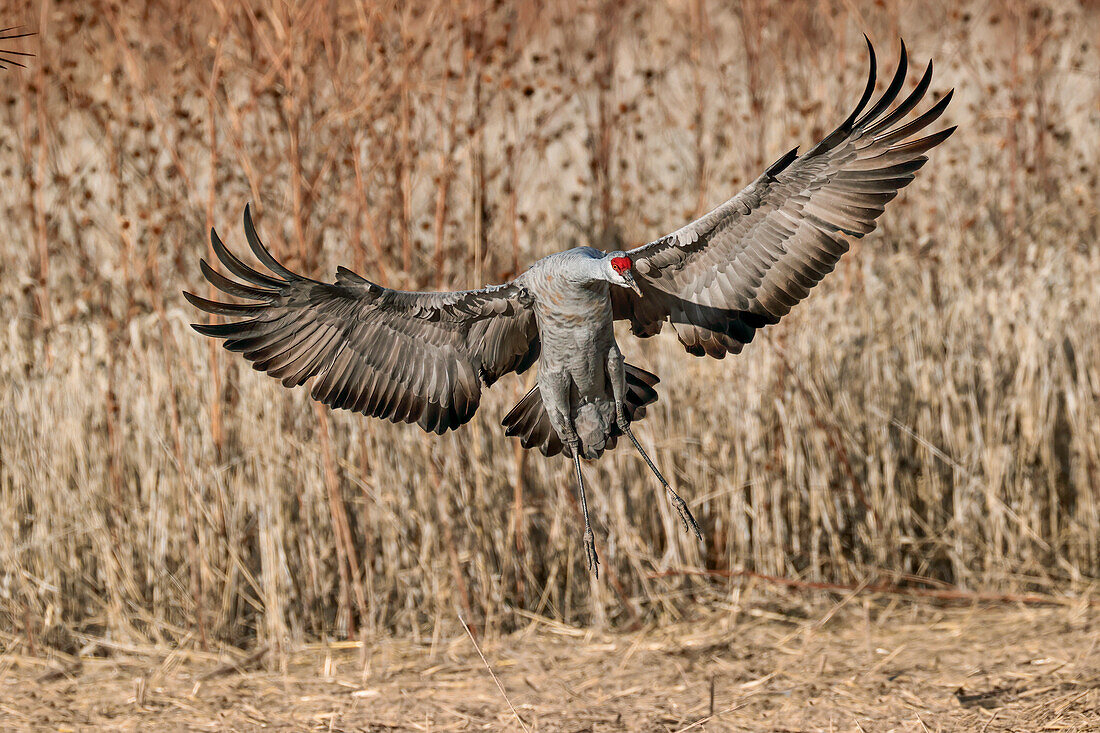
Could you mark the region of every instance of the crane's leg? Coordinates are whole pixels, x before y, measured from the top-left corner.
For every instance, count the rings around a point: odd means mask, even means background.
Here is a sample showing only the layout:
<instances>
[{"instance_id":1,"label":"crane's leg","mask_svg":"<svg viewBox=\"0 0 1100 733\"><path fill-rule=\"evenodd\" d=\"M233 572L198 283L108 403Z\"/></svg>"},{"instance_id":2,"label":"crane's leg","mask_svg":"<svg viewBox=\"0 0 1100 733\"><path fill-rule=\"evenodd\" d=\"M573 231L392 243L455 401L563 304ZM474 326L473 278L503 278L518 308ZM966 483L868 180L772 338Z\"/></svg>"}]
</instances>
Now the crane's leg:
<instances>
[{"instance_id":1,"label":"crane's leg","mask_svg":"<svg viewBox=\"0 0 1100 733\"><path fill-rule=\"evenodd\" d=\"M590 522L584 481L580 465L581 443L572 421L570 404L571 400L571 377L566 371L554 372L548 371L539 375L543 401L552 425L572 455L585 527L583 541L587 565L590 571L598 577L599 560L595 548L594 537Z\"/></svg>"},{"instance_id":2,"label":"crane's leg","mask_svg":"<svg viewBox=\"0 0 1100 733\"><path fill-rule=\"evenodd\" d=\"M630 423L625 410L625 374L623 366L623 359L617 348L613 348L608 359L609 374L616 406L617 425L622 432L627 435L650 469L663 487L677 511L686 531L694 534L701 542L703 538L701 532L685 501L673 490L660 471L649 457L630 429Z\"/></svg>"},{"instance_id":3,"label":"crane's leg","mask_svg":"<svg viewBox=\"0 0 1100 733\"><path fill-rule=\"evenodd\" d=\"M575 435L572 440L568 442L572 453L585 527L583 540L587 565L590 571L598 577L599 560L595 549L594 538L590 523L585 490L585 486L581 469L579 453L581 445Z\"/></svg>"},{"instance_id":4,"label":"crane's leg","mask_svg":"<svg viewBox=\"0 0 1100 733\"><path fill-rule=\"evenodd\" d=\"M662 485L679 514L685 530L689 533L693 532L701 542L703 538L697 523L683 499L674 491L659 470L648 456L630 429L628 421L620 421L619 427L630 439L648 466Z\"/></svg>"}]
</instances>

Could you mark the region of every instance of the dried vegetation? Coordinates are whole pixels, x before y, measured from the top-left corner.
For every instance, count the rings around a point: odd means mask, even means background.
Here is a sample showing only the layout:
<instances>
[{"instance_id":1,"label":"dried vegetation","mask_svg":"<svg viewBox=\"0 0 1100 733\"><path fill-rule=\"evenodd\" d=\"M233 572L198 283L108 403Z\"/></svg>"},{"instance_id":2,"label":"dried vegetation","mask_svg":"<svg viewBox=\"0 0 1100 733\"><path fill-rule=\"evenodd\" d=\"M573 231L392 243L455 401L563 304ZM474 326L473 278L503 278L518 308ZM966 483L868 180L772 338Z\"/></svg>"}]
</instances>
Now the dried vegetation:
<instances>
[{"instance_id":1,"label":"dried vegetation","mask_svg":"<svg viewBox=\"0 0 1100 733\"><path fill-rule=\"evenodd\" d=\"M1100 13L1095 2L892 3L668 2L463 3L91 2L8 4L5 11L39 32L20 47L37 54L26 70L5 70L0 115L0 206L6 224L0 259L0 647L15 655L78 650L95 640L196 651L268 647L277 660L304 641L400 634L421 642L457 630L456 608L483 639L542 618L597 628L675 622L696 606L739 593L741 570L806 581L1085 596L1100 573L1100 249L1097 244L1100 143ZM701 547L686 537L635 456L623 449L588 468L604 573L597 583L585 571L568 463L524 454L497 426L531 377L502 379L469 427L439 439L410 428L324 412L193 334L180 289L195 286L209 226L236 242L244 203L251 200L267 242L297 270L322 275L341 263L392 287L459 288L505 279L534 257L581 242L607 247L648 241L729 196L793 143L809 144L847 111L864 77L863 30L875 40L886 69L903 35L917 65L936 59L935 93L957 88L945 122L961 128L810 300L735 358L720 362L687 357L670 333L644 343L622 339L630 360L662 375L661 398L638 433L690 504L708 539Z\"/></svg>"},{"instance_id":2,"label":"dried vegetation","mask_svg":"<svg viewBox=\"0 0 1100 733\"><path fill-rule=\"evenodd\" d=\"M718 604L692 621L625 633L594 632L541 618L527 618L521 631L475 646L464 632L431 640L387 638L302 645L265 670L266 658L251 654L218 655L197 650L116 648L110 657L85 659L79 668L66 661L10 656L0 673L6 687L0 722L6 730L296 730L361 732L505 730L545 733L664 731L919 733L938 731L1090 733L1097 730L1100 707L1100 654L1095 613L1083 607L938 609L845 596L832 605L808 606L795 596L768 603Z\"/></svg>"}]
</instances>

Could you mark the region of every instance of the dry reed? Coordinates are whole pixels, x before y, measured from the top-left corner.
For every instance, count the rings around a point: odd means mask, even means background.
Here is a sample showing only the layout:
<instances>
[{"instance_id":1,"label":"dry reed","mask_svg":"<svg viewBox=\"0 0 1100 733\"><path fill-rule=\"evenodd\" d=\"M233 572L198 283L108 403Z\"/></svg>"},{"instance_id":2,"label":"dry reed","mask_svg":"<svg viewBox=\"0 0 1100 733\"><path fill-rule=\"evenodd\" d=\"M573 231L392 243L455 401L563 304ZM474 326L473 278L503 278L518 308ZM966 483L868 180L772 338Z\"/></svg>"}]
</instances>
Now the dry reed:
<instances>
[{"instance_id":1,"label":"dry reed","mask_svg":"<svg viewBox=\"0 0 1100 733\"><path fill-rule=\"evenodd\" d=\"M0 246L0 307L6 315L0 361L0 625L13 633L0 644L39 648L57 627L144 644L285 646L308 638L382 633L437 634L462 612L475 636L515 627L528 613L597 625L677 619L695 602L728 593L728 584L664 570L746 571L832 583L912 582L912 575L963 588L1080 595L1100 574L1100 334L1097 172L1100 168L1100 22L1095 2L925 3L902 14L891 4L565 2L546 10L528 3L187 3L163 0L141 7L96 0L85 4L17 3L5 10L38 30L31 69L6 71L0 131L6 236ZM241 209L251 200L264 237L292 267L320 276L343 263L391 287L460 288L506 279L528 260L579 242L609 247L649 241L731 194L793 143L808 144L845 113L865 72L861 32L868 31L888 64L903 34L918 65L936 59L935 91L958 90L947 120L961 129L811 298L737 357L721 362L689 358L669 334L644 342L621 338L629 359L662 375L661 398L637 432L703 524L706 545L690 542L634 455L624 449L587 468L604 575L595 583L584 570L568 463L519 452L497 425L531 377L503 379L468 427L446 436L311 408L304 391L289 392L198 338L179 289L195 286L210 223L239 248Z\"/></svg>"}]
</instances>

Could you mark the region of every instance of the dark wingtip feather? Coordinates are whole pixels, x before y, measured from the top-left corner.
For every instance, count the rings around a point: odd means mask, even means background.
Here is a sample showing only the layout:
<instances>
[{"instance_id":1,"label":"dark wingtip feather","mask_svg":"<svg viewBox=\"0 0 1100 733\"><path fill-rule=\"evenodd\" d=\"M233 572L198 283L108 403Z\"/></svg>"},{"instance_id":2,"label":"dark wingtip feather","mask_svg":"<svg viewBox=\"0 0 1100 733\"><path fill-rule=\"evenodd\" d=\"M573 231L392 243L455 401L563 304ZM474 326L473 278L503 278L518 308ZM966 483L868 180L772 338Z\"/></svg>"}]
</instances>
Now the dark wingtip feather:
<instances>
[{"instance_id":1,"label":"dark wingtip feather","mask_svg":"<svg viewBox=\"0 0 1100 733\"><path fill-rule=\"evenodd\" d=\"M897 141L903 140L920 131L937 120L945 111L953 96L953 90L950 90L929 109L913 120L897 128L879 134L873 138L873 145L890 145Z\"/></svg>"},{"instance_id":2,"label":"dark wingtip feather","mask_svg":"<svg viewBox=\"0 0 1100 733\"><path fill-rule=\"evenodd\" d=\"M841 127L850 129L854 121L862 111L872 96L877 79L877 60L874 48L868 36L864 34L869 56L868 63L869 63L868 80L860 100L856 107L845 121Z\"/></svg>"},{"instance_id":3,"label":"dark wingtip feather","mask_svg":"<svg viewBox=\"0 0 1100 733\"><path fill-rule=\"evenodd\" d=\"M18 51L7 49L0 49L0 69L7 70L8 64L22 68L27 68L25 64L11 57L15 56L22 57L35 57L34 53ZM7 28L0 29L0 41L8 41L38 35L34 32L15 33L9 34L10 31L15 31L20 30L24 26L16 26Z\"/></svg>"},{"instance_id":4,"label":"dark wingtip feather","mask_svg":"<svg viewBox=\"0 0 1100 733\"><path fill-rule=\"evenodd\" d=\"M9 35L0 35L0 40L9 40L33 36L38 34L36 32L26 32L22 33ZM19 25L21 26L16 26L0 29L0 34L5 34L9 31L18 30L25 26Z\"/></svg>"},{"instance_id":5,"label":"dark wingtip feather","mask_svg":"<svg viewBox=\"0 0 1100 733\"><path fill-rule=\"evenodd\" d=\"M185 299L193 306L208 313L233 316L241 316L253 314L262 309L263 305L241 304L235 304L209 300L186 291L182 291Z\"/></svg>"},{"instance_id":6,"label":"dark wingtip feather","mask_svg":"<svg viewBox=\"0 0 1100 733\"><path fill-rule=\"evenodd\" d=\"M255 270L247 265L229 251L213 228L211 228L211 243L213 251L220 261L229 271L247 281L266 288L280 289L287 284Z\"/></svg>"},{"instance_id":7,"label":"dark wingtip feather","mask_svg":"<svg viewBox=\"0 0 1100 733\"><path fill-rule=\"evenodd\" d=\"M872 135L877 134L881 131L887 129L895 122L900 119L915 107L923 97L929 87L933 72L933 64L930 59L924 73L913 90L898 106L882 119L875 122L868 127L865 132Z\"/></svg>"},{"instance_id":8,"label":"dark wingtip feather","mask_svg":"<svg viewBox=\"0 0 1100 733\"><path fill-rule=\"evenodd\" d=\"M796 146L778 159L765 171L765 175L770 176L774 176L789 166L798 156L798 147Z\"/></svg>"},{"instance_id":9,"label":"dark wingtip feather","mask_svg":"<svg viewBox=\"0 0 1100 733\"><path fill-rule=\"evenodd\" d=\"M343 266L337 266L337 276L338 280L352 282L361 284L370 282L353 271Z\"/></svg>"},{"instance_id":10,"label":"dark wingtip feather","mask_svg":"<svg viewBox=\"0 0 1100 733\"><path fill-rule=\"evenodd\" d=\"M901 40L901 46L897 68L891 81L876 104L859 119L853 123L853 128L860 128L874 120L885 111L890 104L895 100L903 85L908 71L908 58L904 40Z\"/></svg>"},{"instance_id":11,"label":"dark wingtip feather","mask_svg":"<svg viewBox=\"0 0 1100 733\"><path fill-rule=\"evenodd\" d=\"M204 310L200 304L196 302L196 300L200 301L204 300L202 298L187 291L182 291L182 294L188 302L192 305L196 307Z\"/></svg>"},{"instance_id":12,"label":"dark wingtip feather","mask_svg":"<svg viewBox=\"0 0 1100 733\"><path fill-rule=\"evenodd\" d=\"M243 284L229 279L214 270L203 257L200 261L200 270L204 276L210 283L223 292L238 297L256 299L269 299L277 295L276 291L263 289Z\"/></svg>"},{"instance_id":13,"label":"dark wingtip feather","mask_svg":"<svg viewBox=\"0 0 1100 733\"><path fill-rule=\"evenodd\" d=\"M238 324L211 324L191 323L191 328L200 334L205 336L217 338L226 338L236 332L227 332L229 328Z\"/></svg>"},{"instance_id":14,"label":"dark wingtip feather","mask_svg":"<svg viewBox=\"0 0 1100 733\"><path fill-rule=\"evenodd\" d=\"M869 67L867 84L859 101L847 118L836 128L815 145L806 155L812 155L830 149L849 135L854 128L854 123L863 111L873 94L877 76L877 60L871 40L864 34L868 49L869 59Z\"/></svg>"},{"instance_id":15,"label":"dark wingtip feather","mask_svg":"<svg viewBox=\"0 0 1100 733\"><path fill-rule=\"evenodd\" d=\"M303 279L298 275L291 271L276 260L262 243L255 228L250 211L250 203L247 203L244 210L243 221L246 238L250 248L258 259L273 272L289 280Z\"/></svg>"},{"instance_id":16,"label":"dark wingtip feather","mask_svg":"<svg viewBox=\"0 0 1100 733\"><path fill-rule=\"evenodd\" d=\"M919 154L939 145L949 137L957 128L957 126L950 127L922 138L892 148L890 152L913 152Z\"/></svg>"}]
</instances>

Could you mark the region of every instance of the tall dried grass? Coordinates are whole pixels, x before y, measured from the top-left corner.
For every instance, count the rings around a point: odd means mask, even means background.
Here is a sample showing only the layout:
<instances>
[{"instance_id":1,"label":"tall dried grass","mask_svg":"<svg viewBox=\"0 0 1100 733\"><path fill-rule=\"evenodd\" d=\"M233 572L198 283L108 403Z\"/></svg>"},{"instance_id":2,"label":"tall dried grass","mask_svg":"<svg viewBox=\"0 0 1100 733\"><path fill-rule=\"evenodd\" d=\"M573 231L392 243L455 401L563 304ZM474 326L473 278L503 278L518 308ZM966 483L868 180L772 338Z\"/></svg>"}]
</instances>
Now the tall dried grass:
<instances>
[{"instance_id":1,"label":"tall dried grass","mask_svg":"<svg viewBox=\"0 0 1100 733\"><path fill-rule=\"evenodd\" d=\"M6 315L0 370L0 643L38 644L57 625L139 642L280 644L318 635L437 632L460 612L480 631L508 628L532 613L599 625L666 619L727 587L662 572L680 567L743 570L844 582L920 577L963 586L1083 593L1100 573L1100 334L1097 175L1100 158L1100 22L1095 2L849 4L567 1L547 10L528 3L247 3L55 4L45 0L4 10L38 31L31 69L5 72L0 141L6 236L0 246L0 307ZM735 359L693 360L668 333L644 343L622 336L629 359L662 375L661 400L638 430L644 444L691 503L707 537L704 547L688 540L636 457L624 449L587 468L605 574L596 582L585 572L568 463L525 454L497 425L531 377L503 379L468 427L442 438L313 406L191 333L181 287L195 286L210 224L234 242L244 202L252 201L265 238L295 268L320 275L342 263L393 287L460 288L505 279L533 258L581 242L608 247L647 241L730 195L793 143L810 143L847 110L865 72L861 32L869 32L887 65L904 35L917 65L936 59L935 91L958 90L948 121L961 129L812 297Z\"/></svg>"}]
</instances>

